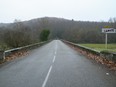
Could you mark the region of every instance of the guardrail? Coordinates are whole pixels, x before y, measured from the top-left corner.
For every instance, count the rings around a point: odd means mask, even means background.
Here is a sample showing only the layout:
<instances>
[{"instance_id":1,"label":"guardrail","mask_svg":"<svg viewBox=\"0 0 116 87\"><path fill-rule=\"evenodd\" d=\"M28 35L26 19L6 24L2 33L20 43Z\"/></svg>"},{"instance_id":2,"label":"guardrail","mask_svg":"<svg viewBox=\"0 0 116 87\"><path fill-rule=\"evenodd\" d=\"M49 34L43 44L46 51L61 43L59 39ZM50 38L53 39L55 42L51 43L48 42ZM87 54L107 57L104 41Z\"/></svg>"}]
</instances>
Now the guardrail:
<instances>
[{"instance_id":1,"label":"guardrail","mask_svg":"<svg viewBox=\"0 0 116 87\"><path fill-rule=\"evenodd\" d=\"M64 40L61 41L68 43L81 49L87 51L91 52L97 55L100 55L100 51L95 50L88 47L87 47L74 43Z\"/></svg>"},{"instance_id":2,"label":"guardrail","mask_svg":"<svg viewBox=\"0 0 116 87\"><path fill-rule=\"evenodd\" d=\"M9 55L14 52L21 50L25 50L28 49L28 50L33 48L44 44L50 41L45 41L43 42L37 43L25 46L12 49L11 49L4 51L0 51L0 60L5 60L5 57Z\"/></svg>"},{"instance_id":3,"label":"guardrail","mask_svg":"<svg viewBox=\"0 0 116 87\"><path fill-rule=\"evenodd\" d=\"M64 40L62 40L62 41L72 45L79 48L80 49L87 52L87 53L91 53L106 59L108 60L115 61L116 63L116 53L112 53L108 52L98 51L94 49L92 49L88 47L87 47L74 43Z\"/></svg>"}]
</instances>

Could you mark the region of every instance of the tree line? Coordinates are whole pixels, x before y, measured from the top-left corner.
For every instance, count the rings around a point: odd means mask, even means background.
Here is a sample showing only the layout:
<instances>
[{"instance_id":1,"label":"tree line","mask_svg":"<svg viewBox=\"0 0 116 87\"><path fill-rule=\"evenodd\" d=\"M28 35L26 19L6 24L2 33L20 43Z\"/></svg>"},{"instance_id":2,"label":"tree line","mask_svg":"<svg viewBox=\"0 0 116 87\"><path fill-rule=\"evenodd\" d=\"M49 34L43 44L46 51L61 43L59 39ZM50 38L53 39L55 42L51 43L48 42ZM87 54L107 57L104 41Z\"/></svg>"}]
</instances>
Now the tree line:
<instances>
[{"instance_id":1,"label":"tree line","mask_svg":"<svg viewBox=\"0 0 116 87\"><path fill-rule=\"evenodd\" d=\"M71 41L78 43L104 43L105 39L105 35L101 32L103 27L108 26L114 28L116 28L116 18L110 18L108 22L99 22L81 21L76 21L72 19L73 20L62 19L64 18L43 17L45 18L41 18L30 20L31 21L26 21L20 22L22 21L16 21L13 23L9 24L5 26L0 27L0 44L4 46L4 45L8 47L18 47L23 46L34 43L46 40L55 39L63 39ZM111 43L116 43L116 34L108 34L108 42Z\"/></svg>"}]
</instances>

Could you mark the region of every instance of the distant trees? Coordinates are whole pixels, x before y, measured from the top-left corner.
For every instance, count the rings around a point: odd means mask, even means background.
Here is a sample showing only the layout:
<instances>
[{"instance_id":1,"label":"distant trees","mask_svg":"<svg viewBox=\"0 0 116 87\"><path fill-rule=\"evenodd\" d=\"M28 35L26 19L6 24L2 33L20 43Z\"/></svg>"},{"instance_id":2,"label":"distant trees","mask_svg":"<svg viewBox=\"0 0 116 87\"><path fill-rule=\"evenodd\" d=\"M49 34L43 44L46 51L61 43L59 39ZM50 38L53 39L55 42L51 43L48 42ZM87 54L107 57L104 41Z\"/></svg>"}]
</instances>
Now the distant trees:
<instances>
[{"instance_id":1,"label":"distant trees","mask_svg":"<svg viewBox=\"0 0 116 87\"><path fill-rule=\"evenodd\" d=\"M49 37L50 31L47 29L45 29L41 31L40 36L40 41L47 41L48 39L48 35Z\"/></svg>"},{"instance_id":2,"label":"distant trees","mask_svg":"<svg viewBox=\"0 0 116 87\"><path fill-rule=\"evenodd\" d=\"M116 28L116 18L110 18L109 22L98 22L80 21L68 20L61 18L54 18L44 17L46 18L41 18L28 21L20 22L22 21L16 20L14 21L16 22L3 26L5 27L0 27L0 44L2 44L2 43L10 47L17 47L26 45L34 43L41 41L45 41L49 39L57 39L55 38L63 39L79 43L104 43L105 41L105 35L101 32L103 27L105 26L109 26L113 28ZM116 34L108 34L108 39L109 43L116 43Z\"/></svg>"},{"instance_id":3,"label":"distant trees","mask_svg":"<svg viewBox=\"0 0 116 87\"><path fill-rule=\"evenodd\" d=\"M109 21L108 21L113 28L116 28L116 17L114 18L110 18Z\"/></svg>"},{"instance_id":4,"label":"distant trees","mask_svg":"<svg viewBox=\"0 0 116 87\"><path fill-rule=\"evenodd\" d=\"M116 18L110 18L109 21L111 23L116 23Z\"/></svg>"},{"instance_id":5,"label":"distant trees","mask_svg":"<svg viewBox=\"0 0 116 87\"><path fill-rule=\"evenodd\" d=\"M32 43L31 40L30 33L28 29L30 29L28 27L24 26L22 22L15 22L12 29L7 29L7 31L5 31L4 36L4 41L8 46L13 47L18 47L26 45Z\"/></svg>"}]
</instances>

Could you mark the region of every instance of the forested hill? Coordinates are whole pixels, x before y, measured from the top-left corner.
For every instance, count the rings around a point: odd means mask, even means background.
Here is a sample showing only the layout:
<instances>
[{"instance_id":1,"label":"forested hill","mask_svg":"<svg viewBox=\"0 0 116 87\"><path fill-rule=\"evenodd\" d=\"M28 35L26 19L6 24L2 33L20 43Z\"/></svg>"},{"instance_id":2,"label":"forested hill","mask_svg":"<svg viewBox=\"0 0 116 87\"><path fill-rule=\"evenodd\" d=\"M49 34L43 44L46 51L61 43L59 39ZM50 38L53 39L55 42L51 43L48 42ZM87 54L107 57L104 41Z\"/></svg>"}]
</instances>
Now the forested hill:
<instances>
[{"instance_id":1,"label":"forested hill","mask_svg":"<svg viewBox=\"0 0 116 87\"><path fill-rule=\"evenodd\" d=\"M50 29L51 33L49 38L52 39L56 38L69 40L72 41L82 43L99 43L104 42L104 35L105 34L101 33L101 29L106 26L110 26L111 27L116 28L116 21L115 23L101 22L97 22L81 21L76 21L72 19L73 20L69 20L61 18L47 17L43 18L34 19L29 21L23 22L32 29L39 29L37 30L46 29ZM113 43L116 42L116 34L112 34L108 36L109 38L109 42Z\"/></svg>"},{"instance_id":2,"label":"forested hill","mask_svg":"<svg viewBox=\"0 0 116 87\"><path fill-rule=\"evenodd\" d=\"M103 43L104 41L104 36L105 36L102 32L101 34L101 29L106 26L110 26L111 27L116 28L116 21L114 22L97 22L81 21L69 20L61 18L49 17L43 17L45 18L40 18L27 21L19 22L15 22L11 24L7 24L7 25L1 27L0 30L0 34L2 38L1 38L2 40L0 41L4 41L5 37L8 37L8 33L10 33L16 31L21 31L15 35L14 33L14 35L18 37L22 34L21 32L25 33L24 34L25 40L26 42L26 39L31 40L29 41L35 42L39 39L39 35L42 30L44 29L48 29L50 30L50 34L49 39L56 39L56 38L69 40L70 41L81 43ZM116 34L109 34L108 37L108 42L112 43L116 43ZM27 38L26 36L27 34Z\"/></svg>"}]
</instances>

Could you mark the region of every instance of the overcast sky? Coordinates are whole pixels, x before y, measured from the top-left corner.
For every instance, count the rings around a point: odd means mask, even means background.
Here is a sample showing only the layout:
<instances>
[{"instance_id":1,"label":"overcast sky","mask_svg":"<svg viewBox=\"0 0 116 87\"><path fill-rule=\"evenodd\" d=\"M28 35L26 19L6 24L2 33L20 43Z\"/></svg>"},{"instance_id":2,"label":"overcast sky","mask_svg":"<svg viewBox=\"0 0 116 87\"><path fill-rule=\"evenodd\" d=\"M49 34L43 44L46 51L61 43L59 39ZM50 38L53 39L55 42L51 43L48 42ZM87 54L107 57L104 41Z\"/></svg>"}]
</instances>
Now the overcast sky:
<instances>
[{"instance_id":1,"label":"overcast sky","mask_svg":"<svg viewBox=\"0 0 116 87\"><path fill-rule=\"evenodd\" d=\"M35 18L46 17L44 16L51 17L58 17L62 18L78 20L87 21L100 21L105 20L103 21L108 21L110 17L116 17L116 0L0 0L0 24L1 22L4 23L13 22L15 18L16 19L19 19L23 21L25 20L29 20Z\"/></svg>"}]
</instances>

